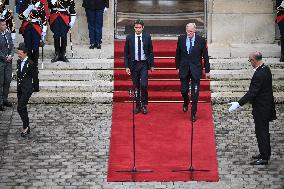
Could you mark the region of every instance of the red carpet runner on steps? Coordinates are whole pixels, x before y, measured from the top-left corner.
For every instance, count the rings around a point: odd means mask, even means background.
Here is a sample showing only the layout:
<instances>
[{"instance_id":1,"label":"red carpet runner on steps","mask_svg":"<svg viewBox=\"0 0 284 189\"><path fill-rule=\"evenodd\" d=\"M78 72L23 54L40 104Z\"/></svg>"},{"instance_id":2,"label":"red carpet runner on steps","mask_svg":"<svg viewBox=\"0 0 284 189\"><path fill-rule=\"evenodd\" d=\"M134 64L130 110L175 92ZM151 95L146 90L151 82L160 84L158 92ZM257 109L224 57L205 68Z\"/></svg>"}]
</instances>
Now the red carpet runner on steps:
<instances>
[{"instance_id":1,"label":"red carpet runner on steps","mask_svg":"<svg viewBox=\"0 0 284 189\"><path fill-rule=\"evenodd\" d=\"M160 40L158 41L153 41L155 58L155 65L156 69L153 73L149 73L149 104L148 108L149 112L147 115L139 114L135 115L136 137L136 169L140 170L149 169L154 172L131 174L133 173L116 172L120 170L131 170L133 165L132 134L132 105L128 90L132 87L130 76L126 75L123 64L123 55L124 41L115 41L114 88L112 122L109 163L108 170L108 181L132 181L135 174L135 181L189 181L193 180L198 181L219 181L216 154L216 150L214 129L210 93L210 80L202 79L201 83L200 102L198 105L197 120L194 124L193 163L193 169L210 170L207 172L194 172L192 176L189 172L172 172L172 170L179 169L188 169L190 164L190 140L191 134L190 111L186 113L182 113L182 99L179 91L180 85L174 62L176 41Z\"/></svg>"}]
</instances>

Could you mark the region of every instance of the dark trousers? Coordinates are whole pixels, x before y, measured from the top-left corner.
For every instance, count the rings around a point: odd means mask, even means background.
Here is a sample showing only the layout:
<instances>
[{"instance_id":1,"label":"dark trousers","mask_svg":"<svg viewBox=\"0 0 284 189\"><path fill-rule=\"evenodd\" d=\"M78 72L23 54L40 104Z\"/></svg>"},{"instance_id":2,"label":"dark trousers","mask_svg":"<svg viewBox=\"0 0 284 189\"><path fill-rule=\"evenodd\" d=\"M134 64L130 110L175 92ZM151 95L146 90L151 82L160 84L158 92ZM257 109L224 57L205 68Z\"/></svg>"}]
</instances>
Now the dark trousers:
<instances>
[{"instance_id":1,"label":"dark trousers","mask_svg":"<svg viewBox=\"0 0 284 189\"><path fill-rule=\"evenodd\" d=\"M39 52L39 48L35 49L32 50L30 48L28 52L28 57L34 62L35 66L35 77L33 81L36 89L39 89L39 80L38 76L39 72L38 66Z\"/></svg>"},{"instance_id":2,"label":"dark trousers","mask_svg":"<svg viewBox=\"0 0 284 189\"><path fill-rule=\"evenodd\" d=\"M103 9L97 10L85 9L87 18L89 34L90 42L90 44L101 44L102 42L102 37L103 19Z\"/></svg>"},{"instance_id":3,"label":"dark trousers","mask_svg":"<svg viewBox=\"0 0 284 189\"><path fill-rule=\"evenodd\" d=\"M20 116L23 123L23 129L26 129L29 125L29 119L28 115L27 106L30 96L31 98L32 92L22 92L22 91L18 89L17 93L18 103L17 110Z\"/></svg>"},{"instance_id":4,"label":"dark trousers","mask_svg":"<svg viewBox=\"0 0 284 189\"><path fill-rule=\"evenodd\" d=\"M270 159L271 151L270 141L269 126L269 122L268 120L264 120L261 118L256 118L254 117L255 128L255 132L257 140L259 151L260 154L262 155L263 159L269 160Z\"/></svg>"},{"instance_id":5,"label":"dark trousers","mask_svg":"<svg viewBox=\"0 0 284 189\"><path fill-rule=\"evenodd\" d=\"M134 63L135 65L132 71L132 79L135 91L137 91L136 102L137 103L142 103L142 105L147 105L148 103L148 66L146 61L135 61ZM140 93L141 90L141 95Z\"/></svg>"},{"instance_id":6,"label":"dark trousers","mask_svg":"<svg viewBox=\"0 0 284 189\"><path fill-rule=\"evenodd\" d=\"M193 115L195 115L197 111L197 106L199 94L200 84L200 79L197 79L193 78L190 72L190 70L186 78L180 78L181 84L181 93L184 99L184 103L189 103L189 94L188 96L189 90L191 93L192 107L191 111ZM191 81L190 88L189 86L189 82Z\"/></svg>"},{"instance_id":7,"label":"dark trousers","mask_svg":"<svg viewBox=\"0 0 284 189\"><path fill-rule=\"evenodd\" d=\"M8 102L8 95L11 81L12 73L12 63L0 62L0 106L4 105L3 104L3 103Z\"/></svg>"},{"instance_id":8,"label":"dark trousers","mask_svg":"<svg viewBox=\"0 0 284 189\"><path fill-rule=\"evenodd\" d=\"M54 36L54 43L55 53L58 55L65 56L66 52L67 42L67 35L64 37L60 37Z\"/></svg>"}]
</instances>

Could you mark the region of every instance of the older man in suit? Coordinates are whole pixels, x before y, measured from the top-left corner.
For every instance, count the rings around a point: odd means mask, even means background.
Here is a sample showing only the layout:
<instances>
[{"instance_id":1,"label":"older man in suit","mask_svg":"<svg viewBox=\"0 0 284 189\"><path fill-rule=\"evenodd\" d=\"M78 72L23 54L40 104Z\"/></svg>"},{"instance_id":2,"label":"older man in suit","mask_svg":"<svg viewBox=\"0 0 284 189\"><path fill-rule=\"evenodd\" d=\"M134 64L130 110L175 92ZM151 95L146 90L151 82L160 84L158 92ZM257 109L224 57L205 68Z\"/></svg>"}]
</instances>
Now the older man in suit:
<instances>
[{"instance_id":1,"label":"older man in suit","mask_svg":"<svg viewBox=\"0 0 284 189\"><path fill-rule=\"evenodd\" d=\"M184 100L183 109L184 113L188 111L189 95L188 96L189 90L189 83L191 80L191 86L192 108L191 110L192 114L192 121L195 122L196 120L197 105L199 93L201 74L202 76L202 56L204 59L204 63L206 75L206 79L210 77L210 67L208 54L206 42L204 38L200 36L196 35L196 27L195 23L190 23L186 25L186 31L187 35L182 35L178 37L175 61L177 71L179 75L181 83L181 93Z\"/></svg>"},{"instance_id":2,"label":"older man in suit","mask_svg":"<svg viewBox=\"0 0 284 189\"><path fill-rule=\"evenodd\" d=\"M10 31L5 28L7 28L5 19L0 19L0 111L1 111L5 110L3 106L11 107L12 105L8 100L8 95L11 81L12 71L12 58L14 54L14 47Z\"/></svg>"},{"instance_id":3,"label":"older man in suit","mask_svg":"<svg viewBox=\"0 0 284 189\"><path fill-rule=\"evenodd\" d=\"M250 86L248 92L237 102L228 103L232 106L229 108L229 112L233 112L238 108L249 102L251 103L253 108L252 112L255 125L255 132L257 140L259 151L259 155L253 156L251 157L256 160L251 162L251 165L267 165L270 158L271 152L270 142L269 125L269 121L275 120L276 118L275 104L274 101L272 85L272 75L269 67L264 65L262 61L262 55L260 52L256 52L249 55L249 61L253 67L255 72L251 80Z\"/></svg>"},{"instance_id":4,"label":"older man in suit","mask_svg":"<svg viewBox=\"0 0 284 189\"><path fill-rule=\"evenodd\" d=\"M151 70L151 73L154 69L154 57L151 36L143 31L144 27L144 22L138 19L134 23L134 28L135 32L127 36L125 44L124 53L124 64L128 75L131 75L136 95L136 113L140 113L142 108L142 114L147 114L148 110L147 111L148 97L148 70ZM141 89L141 96L140 93L140 87Z\"/></svg>"}]
</instances>

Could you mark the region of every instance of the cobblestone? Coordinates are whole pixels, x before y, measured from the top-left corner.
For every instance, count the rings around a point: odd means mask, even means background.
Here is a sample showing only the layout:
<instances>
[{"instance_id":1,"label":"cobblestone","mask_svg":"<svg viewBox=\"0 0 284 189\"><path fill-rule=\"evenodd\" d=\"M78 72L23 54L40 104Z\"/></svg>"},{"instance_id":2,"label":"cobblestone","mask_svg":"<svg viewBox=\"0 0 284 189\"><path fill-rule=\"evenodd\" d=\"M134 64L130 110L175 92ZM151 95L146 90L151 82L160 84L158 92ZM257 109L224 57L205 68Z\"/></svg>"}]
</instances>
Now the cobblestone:
<instances>
[{"instance_id":1,"label":"cobblestone","mask_svg":"<svg viewBox=\"0 0 284 189\"><path fill-rule=\"evenodd\" d=\"M220 182L143 182L139 183L131 182L106 182L109 143L111 124L111 114L112 106L108 104L81 105L77 104L41 105L33 104L29 106L31 126L31 135L24 139L19 136L21 122L15 106L0 113L0 189L7 189L13 188L18 189L34 188L55 189L60 188L73 189L158 189L227 189L253 188L268 189L284 189L284 129L283 125L284 119L284 104L277 104L277 120L270 124L272 154L270 164L266 166L252 166L248 164L252 155L257 153L257 146L254 131L254 126L250 106L244 106L241 111L234 113L227 113L227 105L213 105L219 174Z\"/></svg>"}]
</instances>

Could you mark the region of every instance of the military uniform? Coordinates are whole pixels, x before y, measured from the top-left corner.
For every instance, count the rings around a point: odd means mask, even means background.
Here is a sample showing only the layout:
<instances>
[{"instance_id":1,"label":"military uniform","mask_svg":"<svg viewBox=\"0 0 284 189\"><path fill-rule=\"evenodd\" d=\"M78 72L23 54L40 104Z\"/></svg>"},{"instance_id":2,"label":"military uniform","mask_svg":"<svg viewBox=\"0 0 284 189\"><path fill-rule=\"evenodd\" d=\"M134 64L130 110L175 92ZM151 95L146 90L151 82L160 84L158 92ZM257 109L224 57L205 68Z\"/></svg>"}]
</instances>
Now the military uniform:
<instances>
[{"instance_id":1,"label":"military uniform","mask_svg":"<svg viewBox=\"0 0 284 189\"><path fill-rule=\"evenodd\" d=\"M51 31L53 32L55 53L55 57L50 61L55 62L61 60L65 62L69 62L65 55L66 54L67 38L67 34L70 28L72 28L75 22L76 17L75 4L74 0L48 0L48 6L50 10L50 15L49 19Z\"/></svg>"},{"instance_id":2,"label":"military uniform","mask_svg":"<svg viewBox=\"0 0 284 189\"><path fill-rule=\"evenodd\" d=\"M0 0L0 19L4 19L6 22L7 28L10 30L11 34L13 40L15 40L16 34L15 23L13 17L13 13L9 8L8 10L5 6L5 2Z\"/></svg>"},{"instance_id":3,"label":"military uniform","mask_svg":"<svg viewBox=\"0 0 284 189\"><path fill-rule=\"evenodd\" d=\"M47 26L47 21L44 6L45 5L38 0L24 0L21 4L19 14L19 19L23 21L20 29L20 33L23 35L25 44L29 51L28 53L28 57L34 62L36 69L36 78L34 82L38 85L39 85L38 76L38 67L39 51L40 41L43 40L46 34Z\"/></svg>"},{"instance_id":4,"label":"military uniform","mask_svg":"<svg viewBox=\"0 0 284 189\"><path fill-rule=\"evenodd\" d=\"M276 2L276 6L277 16L275 20L279 27L281 38L281 56L280 61L283 62L284 60L284 1L282 0L277 0Z\"/></svg>"}]
</instances>

